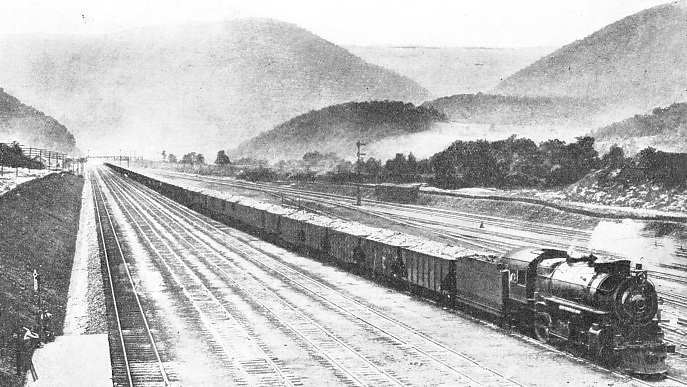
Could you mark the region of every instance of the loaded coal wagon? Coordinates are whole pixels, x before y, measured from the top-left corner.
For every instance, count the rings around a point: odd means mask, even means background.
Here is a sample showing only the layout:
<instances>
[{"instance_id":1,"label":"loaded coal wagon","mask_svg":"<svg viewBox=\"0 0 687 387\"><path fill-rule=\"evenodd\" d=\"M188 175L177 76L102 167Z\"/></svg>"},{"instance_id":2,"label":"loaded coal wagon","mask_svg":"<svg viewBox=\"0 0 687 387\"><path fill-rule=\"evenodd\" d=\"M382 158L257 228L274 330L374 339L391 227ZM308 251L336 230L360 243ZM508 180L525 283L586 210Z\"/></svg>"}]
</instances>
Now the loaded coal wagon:
<instances>
[{"instance_id":1,"label":"loaded coal wagon","mask_svg":"<svg viewBox=\"0 0 687 387\"><path fill-rule=\"evenodd\" d=\"M376 278L380 278L391 281L404 281L407 277L407 269L402 254L402 249L406 248L410 248L420 243L416 238L408 235L386 230L378 229L366 236L362 241L362 249L366 259L366 267L372 274Z\"/></svg>"}]
</instances>

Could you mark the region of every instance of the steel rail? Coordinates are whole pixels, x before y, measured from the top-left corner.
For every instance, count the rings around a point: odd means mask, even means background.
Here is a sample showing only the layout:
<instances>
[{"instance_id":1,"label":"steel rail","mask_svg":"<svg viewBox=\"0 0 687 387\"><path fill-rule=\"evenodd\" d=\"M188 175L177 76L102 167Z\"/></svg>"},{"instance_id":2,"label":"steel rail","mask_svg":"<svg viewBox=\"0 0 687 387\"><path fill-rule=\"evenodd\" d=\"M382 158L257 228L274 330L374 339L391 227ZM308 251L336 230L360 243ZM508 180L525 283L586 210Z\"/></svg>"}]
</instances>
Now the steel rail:
<instances>
[{"instance_id":1,"label":"steel rail","mask_svg":"<svg viewBox=\"0 0 687 387\"><path fill-rule=\"evenodd\" d=\"M533 231L544 230L555 230L547 232L547 235L569 237L573 235L575 239L584 239L590 236L591 232L570 227L551 225L543 225L525 221L514 222L498 217L486 215L479 215L458 211L439 208L428 208L424 206L398 203L391 204L387 202L370 199L363 199L363 201L377 206L395 209L401 208L407 211L431 215L442 214L454 219L467 219L485 222L485 225L498 225L507 228L518 226L522 223L526 224L528 229ZM354 201L355 197L351 196L313 191L307 191L264 183L253 183L227 180L209 176L199 177L191 175L176 173L177 178L201 182L210 182L221 185L259 191L278 196L284 192L288 192L299 197L310 197L319 200L341 200ZM358 206L351 206L352 209L362 209Z\"/></svg>"},{"instance_id":2,"label":"steel rail","mask_svg":"<svg viewBox=\"0 0 687 387\"><path fill-rule=\"evenodd\" d=\"M226 278L232 282L257 304L274 316L284 325L288 327L303 340L318 351L319 354L329 359L329 361L340 369L361 385L366 385L354 372L335 359L317 343L314 338L310 338L305 335L291 323L280 317L278 313L264 303L258 296L254 294L245 286L222 268L215 263L207 261L212 265ZM402 386L407 385L399 380L393 375L382 369L367 358L361 353L335 336L320 324L301 312L272 291L267 289L262 290L268 293L276 300L295 313L311 325L340 345L348 351L358 357L364 362L379 372L395 385ZM198 251L197 248L190 243L186 242L191 248ZM175 231L178 237L184 238L185 237ZM194 235L188 235L191 237L198 240Z\"/></svg>"},{"instance_id":3,"label":"steel rail","mask_svg":"<svg viewBox=\"0 0 687 387\"><path fill-rule=\"evenodd\" d=\"M651 386L655 385L630 375L607 369L585 359L570 353L559 350L555 347L532 340L529 336L525 336L518 333L511 332L510 334L514 335L541 346L545 347L550 350L568 357L582 361L586 364L605 371L620 377L627 378L642 385ZM179 211L182 211L187 214L194 217L199 221L206 224L210 228L217 228L213 224L205 220L195 212L189 209L183 207L179 207ZM306 278L310 278L306 275L298 272L287 266L275 261L276 263L305 277ZM164 196L157 193L156 194L165 201L172 205L177 204ZM274 270L273 267L266 266L262 260L254 260L255 262ZM218 228L216 232L224 234L226 232ZM257 250L256 248L248 246L247 248ZM310 279L314 282L320 282L314 279ZM517 384L517 382L509 380L514 383ZM372 311L376 313L373 309Z\"/></svg>"},{"instance_id":4,"label":"steel rail","mask_svg":"<svg viewBox=\"0 0 687 387\"><path fill-rule=\"evenodd\" d=\"M116 301L113 277L110 269L109 254L107 253L107 249L105 245L105 239L102 221L102 216L98 205L97 204L97 198L95 184L96 184L93 179L89 179L93 195L93 199L97 217L96 218L102 242L102 250L105 260L109 280L111 297L112 297L115 316L117 324L119 337L125 364L127 379L130 387L133 387L133 381L131 375L131 371L125 345L119 312Z\"/></svg>"},{"instance_id":5,"label":"steel rail","mask_svg":"<svg viewBox=\"0 0 687 387\"><path fill-rule=\"evenodd\" d=\"M171 254L175 256L188 273L194 277L201 288L205 290L208 295L222 307L228 317L232 314L226 309L222 303L185 262L177 252L166 242L161 234L154 228L150 222L146 220L141 211L128 199L122 194L122 189L118 187L118 199L123 205L126 200L129 205L148 226L155 235L167 249ZM123 208L127 213L131 221L139 230L139 232L153 249L156 254L165 265L176 281L181 287L183 291L199 313L204 316L202 309L193 299L183 282L178 277L174 270L167 261L154 246L151 238L141 227L138 221L135 221L133 214L129 209L124 206ZM262 348L259 349L263 351L265 361L271 365L275 372L279 374L284 382L288 385L294 387L296 386L290 379L274 362L269 354L265 353ZM219 338L215 330L210 330L213 335ZM222 340L217 340L224 346L226 351L228 350ZM209 321L209 317L206 316L205 320ZM111 184L115 184L111 180Z\"/></svg>"},{"instance_id":6,"label":"steel rail","mask_svg":"<svg viewBox=\"0 0 687 387\"><path fill-rule=\"evenodd\" d=\"M124 266L135 299L149 340L156 359L158 363L158 367L166 387L171 384L161 358L146 316L137 290L130 271L129 266L125 258L121 244L117 235L115 227L112 220L112 216L107 207L105 198L102 190L99 190L100 195L104 210L113 233L117 248L122 258L122 262ZM109 261L108 264L108 273L110 273L109 266ZM127 371L129 376L131 376L130 371ZM114 286L113 281L110 285ZM113 288L113 298L114 296L114 287ZM119 322L119 313L117 318ZM102 222L98 223L102 226ZM117 325L121 327L121 323ZM126 347L124 347L124 351L126 351Z\"/></svg>"},{"instance_id":7,"label":"steel rail","mask_svg":"<svg viewBox=\"0 0 687 387\"><path fill-rule=\"evenodd\" d=\"M356 314L306 286L296 281L288 275L267 264L263 259L255 258L249 256L258 254L270 260L277 266L296 275L317 286L325 289L361 308L411 333L436 346L468 361L493 374L503 378L512 384L522 386L518 382L506 377L475 360L468 357L446 346L399 321L385 315L330 287L325 284L287 266L258 249L247 245L244 240L242 246L236 246L230 241L225 240L227 235L215 225L201 217L195 212L182 207L176 210L176 203L162 195L154 193L161 200L167 203L166 209L177 214L183 213L184 216L193 217L197 223L205 225L207 231L223 235L220 241L232 244L235 250L243 252L242 256L249 257L255 263L266 268L272 272L278 273L287 280L328 303L338 309L348 314L404 344L414 348L430 359L464 376L469 377L458 370L453 366L432 355L426 351L411 344L394 334ZM153 205L158 205L158 202L149 201ZM143 189L136 187L140 193ZM245 250L253 250L248 252Z\"/></svg>"},{"instance_id":8,"label":"steel rail","mask_svg":"<svg viewBox=\"0 0 687 387\"><path fill-rule=\"evenodd\" d=\"M434 228L425 224L420 220L407 216L408 220L402 221L397 220L385 215L382 211L374 213L368 210L362 210L363 212L367 212L373 215L383 217L389 220L395 221L398 223L424 229L431 230ZM348 205L336 202L330 198L334 197L338 199L347 197L339 195L319 194L317 195L323 195L318 200L325 203L339 206L351 209L361 210L358 206ZM277 188L251 188L239 185L237 185L241 188L253 189L258 190L278 196L281 195ZM442 235L448 234L456 238L461 237L459 234L448 232L444 232ZM494 248L492 245L490 248L498 252L504 252L506 249L498 248ZM219 184L231 186L232 185L222 180ZM469 242L480 247L488 246L483 244L476 244L473 242ZM474 239L474 236L464 237L460 239L469 240L467 238ZM317 197L316 195L312 195L312 197ZM422 211L417 211L418 213L422 213ZM305 195L301 195L301 197L305 197ZM558 235L566 235L561 233ZM640 382L642 380L636 380ZM286 191L282 189L281 191Z\"/></svg>"}]
</instances>

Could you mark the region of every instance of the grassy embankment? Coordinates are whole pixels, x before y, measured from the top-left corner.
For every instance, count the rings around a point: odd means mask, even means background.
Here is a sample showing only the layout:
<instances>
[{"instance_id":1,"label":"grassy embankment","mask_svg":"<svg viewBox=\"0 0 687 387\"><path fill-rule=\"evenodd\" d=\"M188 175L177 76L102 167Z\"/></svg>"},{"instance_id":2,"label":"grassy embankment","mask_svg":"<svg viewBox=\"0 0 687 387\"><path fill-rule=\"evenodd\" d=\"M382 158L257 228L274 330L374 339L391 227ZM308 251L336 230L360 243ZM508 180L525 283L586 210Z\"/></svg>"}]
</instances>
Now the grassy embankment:
<instances>
[{"instance_id":1,"label":"grassy embankment","mask_svg":"<svg viewBox=\"0 0 687 387\"><path fill-rule=\"evenodd\" d=\"M79 219L84 179L69 174L61 175L56 174L22 184L0 198L0 342L2 350L0 354L0 386L23 385L23 380L16 377L14 350L11 345L13 326L34 326L38 310L33 284L33 270L37 269L42 277L41 297L43 306L52 313L56 334L61 335L65 312Z\"/></svg>"}]
</instances>

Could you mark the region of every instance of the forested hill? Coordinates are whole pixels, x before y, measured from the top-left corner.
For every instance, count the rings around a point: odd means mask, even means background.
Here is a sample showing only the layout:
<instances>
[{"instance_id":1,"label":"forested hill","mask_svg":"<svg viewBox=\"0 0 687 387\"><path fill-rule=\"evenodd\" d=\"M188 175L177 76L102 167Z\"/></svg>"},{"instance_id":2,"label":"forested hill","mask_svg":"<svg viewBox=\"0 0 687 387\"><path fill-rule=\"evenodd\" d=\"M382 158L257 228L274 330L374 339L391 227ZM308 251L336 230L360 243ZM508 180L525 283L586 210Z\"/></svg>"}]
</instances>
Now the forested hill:
<instances>
[{"instance_id":1,"label":"forested hill","mask_svg":"<svg viewBox=\"0 0 687 387\"><path fill-rule=\"evenodd\" d=\"M626 116L651 109L657 106L667 106L675 102L687 102L687 78L685 74L687 67L687 0L682 0L651 8L625 18L601 29L582 40L576 41L559 49L507 78L491 92L498 94L525 96L560 96L604 99L612 103L617 110Z\"/></svg>"},{"instance_id":2,"label":"forested hill","mask_svg":"<svg viewBox=\"0 0 687 387\"><path fill-rule=\"evenodd\" d=\"M655 108L650 114L642 115L637 115L619 122L601 128L590 134L600 141L619 142L626 140L636 140L640 138L646 138L650 140L646 145L651 145L672 151L687 152L687 103L675 103L666 108Z\"/></svg>"},{"instance_id":3,"label":"forested hill","mask_svg":"<svg viewBox=\"0 0 687 387\"><path fill-rule=\"evenodd\" d=\"M482 124L524 125L576 125L585 126L594 124L593 118L604 107L600 102L583 99L560 97L524 97L493 95L479 93L477 94L461 94L425 102L422 106L431 107L446 115L452 121L463 121Z\"/></svg>"},{"instance_id":4,"label":"forested hill","mask_svg":"<svg viewBox=\"0 0 687 387\"><path fill-rule=\"evenodd\" d=\"M16 141L25 146L40 147L70 154L75 151L76 142L73 136L66 127L58 122L53 118L34 108L21 103L18 99L6 93L3 88L0 88L0 142L11 142Z\"/></svg>"},{"instance_id":5,"label":"forested hill","mask_svg":"<svg viewBox=\"0 0 687 387\"><path fill-rule=\"evenodd\" d=\"M307 151L332 152L348 158L355 152L356 141L370 142L398 135L420 132L430 129L434 122L446 122L446 116L432 108L395 101L370 101L368 102L352 102L330 106L298 116L253 139L242 144L232 153L233 157L250 157L267 159L273 161L292 159L300 159Z\"/></svg>"},{"instance_id":6,"label":"forested hill","mask_svg":"<svg viewBox=\"0 0 687 387\"><path fill-rule=\"evenodd\" d=\"M427 91L410 79L366 62L344 49L296 25L269 19L245 19L148 27L104 35L35 37L19 35L0 38L0 71L6 80L6 87L22 91L21 98L38 107L50 109L47 113L59 116L79 140L80 146L93 150L105 144L114 149L135 141L141 151L158 154L162 149L177 152L192 150L209 154L249 139L299 114L339 103L384 99L418 102L426 99Z\"/></svg>"}]
</instances>

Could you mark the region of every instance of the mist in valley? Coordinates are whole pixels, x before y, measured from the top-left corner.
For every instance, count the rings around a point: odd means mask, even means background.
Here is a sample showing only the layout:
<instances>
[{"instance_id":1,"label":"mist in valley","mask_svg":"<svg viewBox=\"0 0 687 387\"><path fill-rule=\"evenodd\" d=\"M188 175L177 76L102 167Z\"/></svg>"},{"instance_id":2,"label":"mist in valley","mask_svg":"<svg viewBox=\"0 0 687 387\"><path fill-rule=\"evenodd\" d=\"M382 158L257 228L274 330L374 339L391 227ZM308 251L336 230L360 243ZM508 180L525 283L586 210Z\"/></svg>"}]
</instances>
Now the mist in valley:
<instances>
[{"instance_id":1,"label":"mist in valley","mask_svg":"<svg viewBox=\"0 0 687 387\"><path fill-rule=\"evenodd\" d=\"M435 123L431 130L424 132L389 138L371 143L365 149L367 156L383 160L392 159L398 153L407 154L411 153L419 159L427 158L447 148L452 142L459 141L485 140L491 142L506 139L513 135L519 138L528 138L538 143L553 139L558 139L565 142L574 142L576 138L589 133L589 128L581 127L553 126L492 125L451 122L449 123Z\"/></svg>"}]
</instances>

